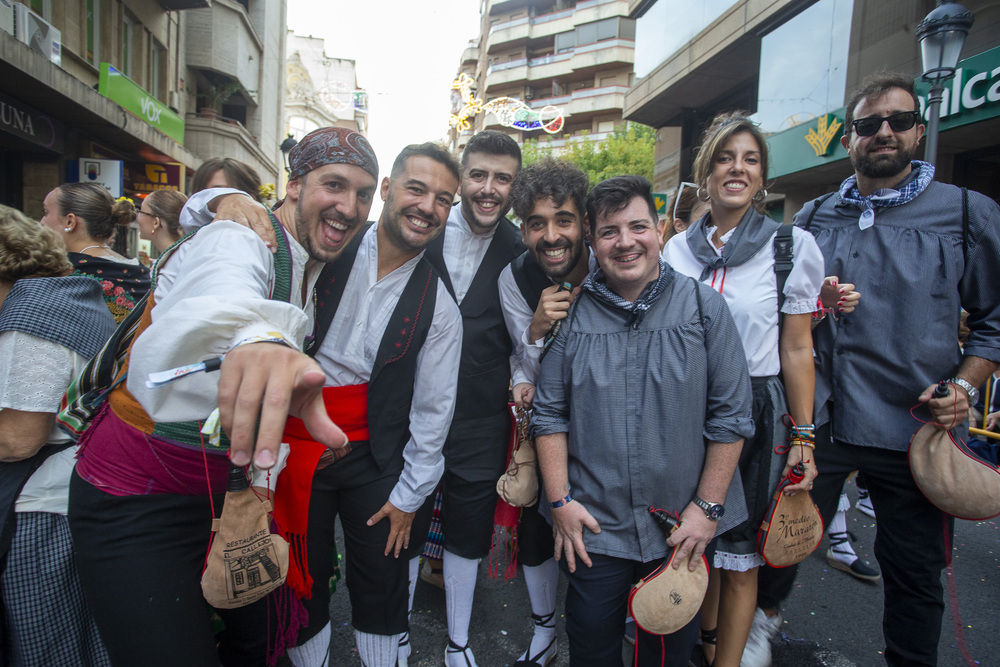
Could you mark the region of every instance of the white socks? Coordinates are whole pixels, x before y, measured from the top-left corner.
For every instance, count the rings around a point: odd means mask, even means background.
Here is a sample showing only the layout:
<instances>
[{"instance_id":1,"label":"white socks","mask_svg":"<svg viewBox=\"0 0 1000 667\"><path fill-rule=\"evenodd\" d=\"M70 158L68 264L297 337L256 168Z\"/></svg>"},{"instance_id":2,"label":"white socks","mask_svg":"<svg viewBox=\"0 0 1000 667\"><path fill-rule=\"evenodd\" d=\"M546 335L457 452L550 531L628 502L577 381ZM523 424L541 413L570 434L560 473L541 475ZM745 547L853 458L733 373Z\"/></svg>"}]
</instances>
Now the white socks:
<instances>
[{"instance_id":1,"label":"white socks","mask_svg":"<svg viewBox=\"0 0 1000 667\"><path fill-rule=\"evenodd\" d=\"M331 626L329 622L318 634L300 646L288 649L286 653L289 659L295 667L324 667L329 664L329 650L331 638Z\"/></svg>"},{"instance_id":2,"label":"white socks","mask_svg":"<svg viewBox=\"0 0 1000 667\"><path fill-rule=\"evenodd\" d=\"M365 633L355 630L356 645L363 665L367 667L397 667L397 655L401 634L389 635L380 635Z\"/></svg>"},{"instance_id":3,"label":"white socks","mask_svg":"<svg viewBox=\"0 0 1000 667\"><path fill-rule=\"evenodd\" d=\"M450 640L460 647L468 646L468 633L478 570L478 560L462 558L444 550L443 557L443 571L445 584L448 627Z\"/></svg>"},{"instance_id":4,"label":"white socks","mask_svg":"<svg viewBox=\"0 0 1000 667\"><path fill-rule=\"evenodd\" d=\"M849 536L847 532L846 517L847 511L850 507L850 502L846 493L842 493L839 502L837 512L827 528L827 532L830 542L832 556L838 560L849 566L858 558L851 545Z\"/></svg>"},{"instance_id":5,"label":"white socks","mask_svg":"<svg viewBox=\"0 0 1000 667\"><path fill-rule=\"evenodd\" d=\"M554 615L556 608L556 595L559 571L558 566L553 557L538 566L523 566L524 577L527 587L535 624L533 636L528 648L520 659L527 659L546 649L556 635Z\"/></svg>"}]
</instances>

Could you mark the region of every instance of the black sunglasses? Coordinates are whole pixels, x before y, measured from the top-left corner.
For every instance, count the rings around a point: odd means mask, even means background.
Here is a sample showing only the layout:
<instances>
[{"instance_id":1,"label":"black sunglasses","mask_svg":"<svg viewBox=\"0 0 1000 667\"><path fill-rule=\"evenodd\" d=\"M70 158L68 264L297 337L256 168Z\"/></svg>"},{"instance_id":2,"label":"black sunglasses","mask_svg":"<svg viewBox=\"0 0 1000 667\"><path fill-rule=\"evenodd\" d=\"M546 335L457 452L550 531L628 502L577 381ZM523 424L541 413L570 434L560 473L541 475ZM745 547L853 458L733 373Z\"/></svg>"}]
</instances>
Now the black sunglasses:
<instances>
[{"instance_id":1,"label":"black sunglasses","mask_svg":"<svg viewBox=\"0 0 1000 667\"><path fill-rule=\"evenodd\" d=\"M859 119L852 121L852 125L856 134L862 137L866 137L874 135L878 132L881 127L883 122L888 122L890 129L895 132L902 132L910 130L919 121L920 115L920 111L912 111L910 112L901 112L885 117L880 117L876 116Z\"/></svg>"}]
</instances>

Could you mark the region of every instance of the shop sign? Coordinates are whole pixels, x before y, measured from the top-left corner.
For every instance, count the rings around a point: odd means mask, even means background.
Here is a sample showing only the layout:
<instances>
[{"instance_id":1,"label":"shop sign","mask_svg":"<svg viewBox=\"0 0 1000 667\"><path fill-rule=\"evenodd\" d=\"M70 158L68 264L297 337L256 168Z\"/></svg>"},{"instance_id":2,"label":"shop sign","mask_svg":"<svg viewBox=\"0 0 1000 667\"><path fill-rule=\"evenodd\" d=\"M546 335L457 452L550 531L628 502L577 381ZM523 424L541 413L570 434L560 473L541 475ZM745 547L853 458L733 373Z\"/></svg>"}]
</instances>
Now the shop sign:
<instances>
[{"instance_id":1,"label":"shop sign","mask_svg":"<svg viewBox=\"0 0 1000 667\"><path fill-rule=\"evenodd\" d=\"M49 149L57 153L62 153L64 148L64 128L62 124L48 115L13 98L0 93L0 129L12 135L36 145Z\"/></svg>"},{"instance_id":2,"label":"shop sign","mask_svg":"<svg viewBox=\"0 0 1000 667\"><path fill-rule=\"evenodd\" d=\"M946 82L940 109L940 130L945 130L1000 116L1000 46L961 61L953 79ZM927 119L927 102L930 86L926 81L918 80L916 85L921 111Z\"/></svg>"},{"instance_id":3,"label":"shop sign","mask_svg":"<svg viewBox=\"0 0 1000 667\"><path fill-rule=\"evenodd\" d=\"M124 182L124 191L143 196L158 190L181 190L182 180L182 165L174 163L165 164L125 161L124 166L123 180Z\"/></svg>"},{"instance_id":4,"label":"shop sign","mask_svg":"<svg viewBox=\"0 0 1000 667\"><path fill-rule=\"evenodd\" d=\"M114 198L122 197L123 191L122 161L92 158L79 158L78 163L78 182L91 182L100 184L107 188Z\"/></svg>"},{"instance_id":5,"label":"shop sign","mask_svg":"<svg viewBox=\"0 0 1000 667\"><path fill-rule=\"evenodd\" d=\"M774 178L847 158L848 154L841 144L846 107L842 107L812 120L768 137L769 157L770 162L769 177Z\"/></svg>"},{"instance_id":6,"label":"shop sign","mask_svg":"<svg viewBox=\"0 0 1000 667\"><path fill-rule=\"evenodd\" d=\"M114 101L125 109L183 145L184 135L184 122L182 118L108 63L102 61L99 82L99 93Z\"/></svg>"},{"instance_id":7,"label":"shop sign","mask_svg":"<svg viewBox=\"0 0 1000 667\"><path fill-rule=\"evenodd\" d=\"M667 214L668 193L652 193L656 206L658 217L665 217Z\"/></svg>"}]
</instances>

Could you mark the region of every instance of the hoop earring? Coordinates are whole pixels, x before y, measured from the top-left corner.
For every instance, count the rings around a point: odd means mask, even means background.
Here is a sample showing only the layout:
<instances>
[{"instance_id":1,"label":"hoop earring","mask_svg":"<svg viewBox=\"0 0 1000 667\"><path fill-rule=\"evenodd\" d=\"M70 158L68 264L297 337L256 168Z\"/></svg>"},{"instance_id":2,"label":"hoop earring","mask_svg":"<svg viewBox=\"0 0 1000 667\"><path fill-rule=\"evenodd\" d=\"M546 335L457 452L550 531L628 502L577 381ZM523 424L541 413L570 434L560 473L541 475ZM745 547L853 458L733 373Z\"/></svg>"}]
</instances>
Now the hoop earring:
<instances>
[{"instance_id":1,"label":"hoop earring","mask_svg":"<svg viewBox=\"0 0 1000 667\"><path fill-rule=\"evenodd\" d=\"M764 188L763 188L754 195L753 201L759 203L763 203L768 195L768 191Z\"/></svg>"},{"instance_id":2,"label":"hoop earring","mask_svg":"<svg viewBox=\"0 0 1000 667\"><path fill-rule=\"evenodd\" d=\"M710 202L711 198L710 194L703 187L699 186L697 189L696 194L697 199L704 203ZM704 191L704 197L702 196Z\"/></svg>"}]
</instances>

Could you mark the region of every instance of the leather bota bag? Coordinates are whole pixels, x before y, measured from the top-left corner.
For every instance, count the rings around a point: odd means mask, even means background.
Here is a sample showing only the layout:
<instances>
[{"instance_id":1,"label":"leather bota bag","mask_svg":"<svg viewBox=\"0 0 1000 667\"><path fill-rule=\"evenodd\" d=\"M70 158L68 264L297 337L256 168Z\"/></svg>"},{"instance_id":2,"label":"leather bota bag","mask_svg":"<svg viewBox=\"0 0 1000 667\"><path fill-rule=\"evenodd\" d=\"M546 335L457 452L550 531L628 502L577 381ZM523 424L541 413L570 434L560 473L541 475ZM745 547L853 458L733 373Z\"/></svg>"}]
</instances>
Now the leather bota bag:
<instances>
[{"instance_id":1,"label":"leather bota bag","mask_svg":"<svg viewBox=\"0 0 1000 667\"><path fill-rule=\"evenodd\" d=\"M638 627L650 634L663 635L672 634L687 625L699 611L707 591L709 574L708 564L703 555L694 571L689 569L692 553L688 554L677 569L673 567L677 551L675 547L664 562L653 572L640 580L633 588L629 596L629 609ZM668 535L679 526L679 521L663 510L650 508L650 512Z\"/></svg>"},{"instance_id":2,"label":"leather bota bag","mask_svg":"<svg viewBox=\"0 0 1000 667\"><path fill-rule=\"evenodd\" d=\"M803 478L801 463L794 467L778 486L772 498L771 504L759 529L757 539L757 550L769 566L778 568L787 567L799 563L811 554L819 544L824 534L824 526L820 515L808 492L800 492L791 497L783 493L785 487L801 482Z\"/></svg>"},{"instance_id":3,"label":"leather bota bag","mask_svg":"<svg viewBox=\"0 0 1000 667\"><path fill-rule=\"evenodd\" d=\"M539 481L537 455L533 440L528 435L528 428L530 421L527 412L520 408L516 408L516 427L513 432L514 444L509 464L504 474L499 478L496 486L497 492L504 501L514 507L531 506L537 502L539 494Z\"/></svg>"},{"instance_id":4,"label":"leather bota bag","mask_svg":"<svg viewBox=\"0 0 1000 667\"><path fill-rule=\"evenodd\" d=\"M213 521L214 536L201 582L204 597L212 607L226 609L239 608L261 599L284 583L289 565L287 542L279 536L271 534L269 527L270 501L262 501L250 487L243 469L234 467L229 472L229 484L221 516Z\"/></svg>"},{"instance_id":5,"label":"leather bota bag","mask_svg":"<svg viewBox=\"0 0 1000 667\"><path fill-rule=\"evenodd\" d=\"M957 518L971 520L984 520L1000 515L1000 471L997 466L978 457L961 441L952 437L951 432L926 423L914 434L909 447L909 461L914 480L921 491L929 501L944 512Z\"/></svg>"}]
</instances>

